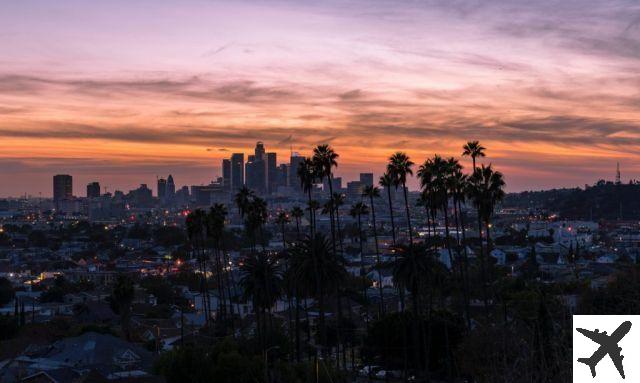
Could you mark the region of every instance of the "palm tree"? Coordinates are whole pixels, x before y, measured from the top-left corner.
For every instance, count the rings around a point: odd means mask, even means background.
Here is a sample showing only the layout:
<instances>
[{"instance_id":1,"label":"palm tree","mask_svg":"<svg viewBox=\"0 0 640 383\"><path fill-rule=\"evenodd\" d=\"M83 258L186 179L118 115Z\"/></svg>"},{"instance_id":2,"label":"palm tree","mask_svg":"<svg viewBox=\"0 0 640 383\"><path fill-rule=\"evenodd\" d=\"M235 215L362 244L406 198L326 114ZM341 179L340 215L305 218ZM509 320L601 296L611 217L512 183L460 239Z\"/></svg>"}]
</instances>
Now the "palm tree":
<instances>
[{"instance_id":1,"label":"palm tree","mask_svg":"<svg viewBox=\"0 0 640 383\"><path fill-rule=\"evenodd\" d=\"M280 211L276 218L276 224L280 227L281 231L283 246L285 253L286 251L286 244L285 231L285 227L290 221L289 215L288 214L286 210Z\"/></svg>"},{"instance_id":2,"label":"palm tree","mask_svg":"<svg viewBox=\"0 0 640 383\"><path fill-rule=\"evenodd\" d=\"M255 196L254 192L247 187L248 186L243 185L234 196L235 203L239 210L241 218L244 218L248 206L250 202Z\"/></svg>"},{"instance_id":3,"label":"palm tree","mask_svg":"<svg viewBox=\"0 0 640 383\"><path fill-rule=\"evenodd\" d=\"M488 306L486 288L486 257L490 255L491 248L490 227L490 220L496 206L504 197L505 193L504 189L505 183L502 173L493 170L492 165L486 166L482 165L474 171L473 175L469 178L469 185L467 193L477 210L478 220L478 229L480 240L480 248L481 270L483 282L483 290L485 309L486 310ZM482 227L483 221L485 225L486 237L486 254L483 253L482 244L483 240L482 235Z\"/></svg>"},{"instance_id":4,"label":"palm tree","mask_svg":"<svg viewBox=\"0 0 640 383\"><path fill-rule=\"evenodd\" d=\"M312 190L314 185L318 178L316 173L314 164L312 160L306 157L299 165L297 170L297 174L300 180L301 185L303 192L307 193L308 197L308 202L310 208L312 199ZM309 209L310 235L313 236L315 228L315 222L314 211L311 209Z\"/></svg>"},{"instance_id":5,"label":"palm tree","mask_svg":"<svg viewBox=\"0 0 640 383\"><path fill-rule=\"evenodd\" d=\"M340 207L344 205L346 199L344 194L340 193L333 193L333 203L335 210L335 215L337 230L338 237L340 248L340 252L342 255L344 251L343 240L343 235L342 231L339 210L340 212Z\"/></svg>"},{"instance_id":6,"label":"palm tree","mask_svg":"<svg viewBox=\"0 0 640 383\"><path fill-rule=\"evenodd\" d=\"M394 281L402 291L406 290L410 293L412 298L413 326L413 334L412 339L415 349L419 350L418 343L421 338L427 352L429 352L428 343L425 337L424 331L421 331L420 318L420 297L423 293L424 288L430 278L431 271L435 269L434 254L432 250L426 251L422 254L417 254L420 251L408 250L402 248L398 249L401 254L394 263L393 271ZM406 366L407 354L407 341L405 335L403 340L404 344L403 350ZM419 355L415 351L416 366L419 366ZM425 368L428 371L428 362Z\"/></svg>"},{"instance_id":7,"label":"palm tree","mask_svg":"<svg viewBox=\"0 0 640 383\"><path fill-rule=\"evenodd\" d=\"M323 144L316 147L313 152L313 162L317 171L319 178L321 181L326 177L328 181L329 187L331 206L335 206L333 197L333 168L338 166L337 160L339 156L329 145ZM333 252L336 253L335 224L333 218L333 208L330 215L330 222Z\"/></svg>"},{"instance_id":8,"label":"palm tree","mask_svg":"<svg viewBox=\"0 0 640 383\"><path fill-rule=\"evenodd\" d=\"M393 246L396 247L396 233L394 219L392 200L391 193L391 188L392 186L397 188L397 184L395 183L395 179L391 176L389 172L385 172L379 179L379 185L383 187L386 190L388 199L389 208L391 225L392 229L392 236Z\"/></svg>"},{"instance_id":9,"label":"palm tree","mask_svg":"<svg viewBox=\"0 0 640 383\"><path fill-rule=\"evenodd\" d=\"M332 247L324 235L319 233L312 237L308 237L298 246L291 249L291 264L289 270L296 284L301 291L305 291L310 295L317 298L319 310L319 324L318 329L321 347L326 345L325 312L325 297L330 287L340 285L345 277L346 271L344 270L342 257L332 251Z\"/></svg>"},{"instance_id":10,"label":"palm tree","mask_svg":"<svg viewBox=\"0 0 640 383\"><path fill-rule=\"evenodd\" d=\"M304 214L303 210L298 206L294 206L291 211L291 215L294 219L296 224L296 239L300 241L300 221Z\"/></svg>"},{"instance_id":11,"label":"palm tree","mask_svg":"<svg viewBox=\"0 0 640 383\"><path fill-rule=\"evenodd\" d=\"M409 207L408 198L408 191L406 186L407 176L412 176L413 174L412 167L414 164L404 152L397 152L389 158L388 171L396 185L402 185L404 196L407 221L409 238L409 243L410 249L413 245L413 237Z\"/></svg>"},{"instance_id":12,"label":"palm tree","mask_svg":"<svg viewBox=\"0 0 640 383\"><path fill-rule=\"evenodd\" d=\"M367 288L365 271L364 266L364 252L363 243L366 239L364 237L362 227L362 215L368 215L368 209L367 205L362 202L359 202L351 206L350 214L353 218L357 218L359 236L360 254L360 275L363 280L363 299L366 303L367 297Z\"/></svg>"},{"instance_id":13,"label":"palm tree","mask_svg":"<svg viewBox=\"0 0 640 383\"><path fill-rule=\"evenodd\" d=\"M221 318L225 319L226 313L224 281L223 280L226 268L224 265L226 262L224 254L221 254L221 240L223 235L226 216L226 207L222 204L216 204L211 207L207 216L206 217L206 229L207 237L211 240L215 257L218 289L220 297L219 306L219 310ZM230 290L227 285L227 293L230 301Z\"/></svg>"},{"instance_id":14,"label":"palm tree","mask_svg":"<svg viewBox=\"0 0 640 383\"><path fill-rule=\"evenodd\" d=\"M267 313L270 314L272 306L275 304L282 291L283 283L282 274L276 260L263 253L249 255L244 261L240 269L240 285L243 289L245 299L251 299L257 322L257 327L262 341L263 351L266 347L267 321L266 319Z\"/></svg>"},{"instance_id":15,"label":"palm tree","mask_svg":"<svg viewBox=\"0 0 640 383\"><path fill-rule=\"evenodd\" d=\"M469 330L471 326L470 307L470 290L469 286L468 255L466 243L466 236L465 225L462 210L462 204L465 203L468 177L459 169L452 174L449 180L449 186L451 195L453 200L455 221L457 236L457 241L458 253L463 255L463 266L462 270L464 287L463 292L464 292L465 308L467 323Z\"/></svg>"},{"instance_id":16,"label":"palm tree","mask_svg":"<svg viewBox=\"0 0 640 383\"><path fill-rule=\"evenodd\" d=\"M202 209L196 209L189 214L186 219L186 225L188 237L191 243L192 249L196 259L201 276L200 285L202 300L202 304L205 317L205 321L207 326L210 318L210 307L208 291L206 270L207 271L205 250L206 214Z\"/></svg>"},{"instance_id":17,"label":"palm tree","mask_svg":"<svg viewBox=\"0 0 640 383\"><path fill-rule=\"evenodd\" d=\"M472 167L473 165L472 171L475 171L476 167L476 158L485 157L485 152L486 148L480 145L479 141L475 140L476 141L470 141L466 143L463 147L463 151L462 156L470 156L472 159Z\"/></svg>"},{"instance_id":18,"label":"palm tree","mask_svg":"<svg viewBox=\"0 0 640 383\"><path fill-rule=\"evenodd\" d=\"M264 252L264 238L263 227L267 220L268 216L267 205L265 200L259 197L254 197L252 201L249 203L246 214L245 225L247 232L252 236L254 245L254 252L257 241L257 235L260 234L260 243Z\"/></svg>"},{"instance_id":19,"label":"palm tree","mask_svg":"<svg viewBox=\"0 0 640 383\"><path fill-rule=\"evenodd\" d=\"M374 198L380 198L380 191L378 187L371 185L369 185L364 188L363 192L363 196L368 198L370 203L372 216L373 228L376 256L376 261L378 272L378 281L380 304L380 308L379 315L381 318L384 314L384 303L383 296L382 277L381 273L382 273L378 240L377 231L376 215L375 214Z\"/></svg>"}]
</instances>

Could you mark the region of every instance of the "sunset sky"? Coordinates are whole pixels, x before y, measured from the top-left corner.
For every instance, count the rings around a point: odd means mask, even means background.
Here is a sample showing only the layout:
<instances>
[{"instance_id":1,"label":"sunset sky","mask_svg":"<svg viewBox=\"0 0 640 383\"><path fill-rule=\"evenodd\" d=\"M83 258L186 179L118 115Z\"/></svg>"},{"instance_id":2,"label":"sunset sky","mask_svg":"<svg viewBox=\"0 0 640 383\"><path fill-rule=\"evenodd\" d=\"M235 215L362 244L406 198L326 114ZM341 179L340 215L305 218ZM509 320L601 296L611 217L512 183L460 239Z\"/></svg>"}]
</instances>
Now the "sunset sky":
<instances>
[{"instance_id":1,"label":"sunset sky","mask_svg":"<svg viewBox=\"0 0 640 383\"><path fill-rule=\"evenodd\" d=\"M488 148L486 160L505 173L509 191L583 185L601 178L612 179L619 160L624 180L640 177L640 1L387 1L365 0L339 1L36 1L3 1L0 15L0 196L51 195L51 177L59 172L74 175L74 194L83 196L86 183L96 180L111 190L128 190L143 182L155 188L155 177L172 173L178 186L206 183L220 175L220 160L237 151L250 152L258 139L285 160L291 148L305 155L318 143L330 143L340 155L338 174L349 180L362 171L382 172L387 157L396 150L406 151L417 163L434 154L459 156L465 141L478 139Z\"/></svg>"}]
</instances>

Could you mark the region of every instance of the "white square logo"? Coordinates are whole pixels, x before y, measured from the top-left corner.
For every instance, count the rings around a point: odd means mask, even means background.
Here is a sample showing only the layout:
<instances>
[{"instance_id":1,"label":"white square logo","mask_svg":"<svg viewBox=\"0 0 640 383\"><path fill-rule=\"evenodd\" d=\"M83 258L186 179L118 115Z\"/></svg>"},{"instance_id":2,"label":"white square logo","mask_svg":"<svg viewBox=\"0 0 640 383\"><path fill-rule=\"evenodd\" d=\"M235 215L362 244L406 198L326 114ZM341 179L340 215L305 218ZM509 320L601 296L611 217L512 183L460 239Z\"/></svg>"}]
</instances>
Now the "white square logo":
<instances>
[{"instance_id":1,"label":"white square logo","mask_svg":"<svg viewBox=\"0 0 640 383\"><path fill-rule=\"evenodd\" d=\"M573 315L573 382L591 382L595 383L604 382L635 382L640 381L640 323L640 316L632 315Z\"/></svg>"}]
</instances>

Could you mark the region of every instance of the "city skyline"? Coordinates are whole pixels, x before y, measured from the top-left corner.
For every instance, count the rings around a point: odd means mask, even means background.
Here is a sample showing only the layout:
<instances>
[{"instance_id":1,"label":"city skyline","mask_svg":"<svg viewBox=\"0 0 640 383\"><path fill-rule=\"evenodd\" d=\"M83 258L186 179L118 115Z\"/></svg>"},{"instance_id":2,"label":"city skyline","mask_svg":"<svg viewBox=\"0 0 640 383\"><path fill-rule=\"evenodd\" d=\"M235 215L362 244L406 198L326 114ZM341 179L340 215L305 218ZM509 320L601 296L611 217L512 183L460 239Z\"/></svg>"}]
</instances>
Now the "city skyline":
<instances>
[{"instance_id":1,"label":"city skyline","mask_svg":"<svg viewBox=\"0 0 640 383\"><path fill-rule=\"evenodd\" d=\"M588 2L583 6L562 2L386 2L292 2L194 2L178 6L168 2L104 3L24 1L5 5L0 18L0 140L0 177L13 180L0 188L0 196L49 195L53 174L73 174L76 191L95 179L111 189L129 190L141 183L154 185L156 176L174 175L179 185L205 184L221 175L220 162L234 152L247 152L260 139L281 158L288 158L290 149L307 156L314 145L329 142L342 157L336 174L350 181L366 170L381 175L388 156L397 150L405 151L418 163L435 154L459 157L463 143L477 138L490 148L487 159L505 172L510 191L581 186L612 177L619 161L624 180L640 178L638 88L639 38L638 4L630 1Z\"/></svg>"}]
</instances>

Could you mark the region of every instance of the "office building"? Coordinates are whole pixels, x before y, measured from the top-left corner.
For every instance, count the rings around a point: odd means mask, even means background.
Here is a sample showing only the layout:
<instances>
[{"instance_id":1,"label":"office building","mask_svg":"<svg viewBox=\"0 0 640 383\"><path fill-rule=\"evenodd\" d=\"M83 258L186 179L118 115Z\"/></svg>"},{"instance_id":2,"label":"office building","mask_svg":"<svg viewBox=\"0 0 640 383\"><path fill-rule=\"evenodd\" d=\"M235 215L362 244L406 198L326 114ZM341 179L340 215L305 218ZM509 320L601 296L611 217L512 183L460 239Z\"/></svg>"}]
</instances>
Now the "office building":
<instances>
[{"instance_id":1,"label":"office building","mask_svg":"<svg viewBox=\"0 0 640 383\"><path fill-rule=\"evenodd\" d=\"M245 166L244 161L244 153L234 153L231 157L231 192L234 193L239 189L245 184L244 177Z\"/></svg>"},{"instance_id":2,"label":"office building","mask_svg":"<svg viewBox=\"0 0 640 383\"><path fill-rule=\"evenodd\" d=\"M332 180L332 186L333 192L339 192L342 188L342 178L340 177L333 177ZM325 177L323 180L323 190L325 193L329 193L330 191L328 178Z\"/></svg>"},{"instance_id":3,"label":"office building","mask_svg":"<svg viewBox=\"0 0 640 383\"><path fill-rule=\"evenodd\" d=\"M64 199L71 199L73 195L72 180L72 176L63 174L59 175L55 175L53 178L53 196L54 202L58 202Z\"/></svg>"},{"instance_id":4,"label":"office building","mask_svg":"<svg viewBox=\"0 0 640 383\"><path fill-rule=\"evenodd\" d=\"M167 182L168 181L163 178L159 178L157 181L157 197L162 201L164 201L166 197L166 190Z\"/></svg>"},{"instance_id":5,"label":"office building","mask_svg":"<svg viewBox=\"0 0 640 383\"><path fill-rule=\"evenodd\" d=\"M87 183L86 192L86 197L89 198L95 198L100 197L101 193L101 190L99 182L92 182L88 184Z\"/></svg>"},{"instance_id":6,"label":"office building","mask_svg":"<svg viewBox=\"0 0 640 383\"><path fill-rule=\"evenodd\" d=\"M374 177L373 173L360 173L360 182L364 187L369 186L373 186L374 184Z\"/></svg>"},{"instance_id":7,"label":"office building","mask_svg":"<svg viewBox=\"0 0 640 383\"><path fill-rule=\"evenodd\" d=\"M352 181L347 183L347 198L351 201L357 201L361 199L364 186L360 181Z\"/></svg>"},{"instance_id":8,"label":"office building","mask_svg":"<svg viewBox=\"0 0 640 383\"><path fill-rule=\"evenodd\" d=\"M305 157L299 155L298 153L294 152L290 158L290 162L288 176L288 185L296 190L301 190L300 186L300 182L298 176L298 168L301 163L305 160Z\"/></svg>"},{"instance_id":9,"label":"office building","mask_svg":"<svg viewBox=\"0 0 640 383\"><path fill-rule=\"evenodd\" d=\"M176 192L174 180L172 176L173 175L169 175L167 179L166 188L166 197L167 201L173 201L175 196L175 190Z\"/></svg>"},{"instance_id":10,"label":"office building","mask_svg":"<svg viewBox=\"0 0 640 383\"><path fill-rule=\"evenodd\" d=\"M246 176L246 186L250 189L254 191L259 194L263 194L267 192L266 185L266 170L265 161L260 160L259 161L255 155L250 155L247 162L245 166Z\"/></svg>"},{"instance_id":11,"label":"office building","mask_svg":"<svg viewBox=\"0 0 640 383\"><path fill-rule=\"evenodd\" d=\"M226 191L230 191L231 189L231 160L227 159L223 159L222 164L222 170L223 186Z\"/></svg>"},{"instance_id":12,"label":"office building","mask_svg":"<svg viewBox=\"0 0 640 383\"><path fill-rule=\"evenodd\" d=\"M277 154L273 152L269 152L271 153L266 153L266 178L267 188L269 193L274 193L276 190L278 185L277 162Z\"/></svg>"}]
</instances>

